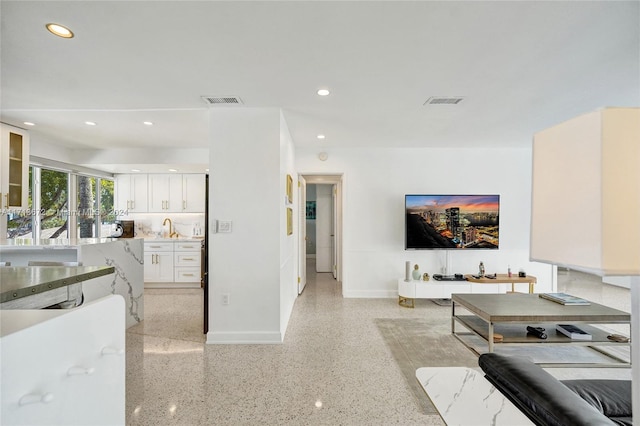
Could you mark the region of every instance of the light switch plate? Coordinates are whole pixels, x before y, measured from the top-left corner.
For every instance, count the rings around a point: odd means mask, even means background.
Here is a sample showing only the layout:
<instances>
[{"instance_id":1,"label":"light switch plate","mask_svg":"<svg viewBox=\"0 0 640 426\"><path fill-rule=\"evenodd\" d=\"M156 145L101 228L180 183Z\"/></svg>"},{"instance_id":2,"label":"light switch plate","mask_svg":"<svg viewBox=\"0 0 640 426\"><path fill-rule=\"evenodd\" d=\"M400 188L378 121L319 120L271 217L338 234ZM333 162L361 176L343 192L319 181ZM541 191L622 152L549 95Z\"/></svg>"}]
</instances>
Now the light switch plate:
<instances>
[{"instance_id":1,"label":"light switch plate","mask_svg":"<svg viewBox=\"0 0 640 426\"><path fill-rule=\"evenodd\" d=\"M217 228L218 229L218 233L228 233L232 232L232 221L218 221Z\"/></svg>"}]
</instances>

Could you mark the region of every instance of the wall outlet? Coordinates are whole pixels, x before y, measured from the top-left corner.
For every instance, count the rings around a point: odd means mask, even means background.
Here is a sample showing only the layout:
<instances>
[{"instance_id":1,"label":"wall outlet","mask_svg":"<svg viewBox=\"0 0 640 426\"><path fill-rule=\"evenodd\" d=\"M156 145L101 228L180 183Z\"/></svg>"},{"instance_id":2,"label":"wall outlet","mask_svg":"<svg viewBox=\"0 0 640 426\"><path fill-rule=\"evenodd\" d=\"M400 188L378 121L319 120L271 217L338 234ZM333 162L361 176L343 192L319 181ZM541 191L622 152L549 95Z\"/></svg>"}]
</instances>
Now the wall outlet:
<instances>
[{"instance_id":1,"label":"wall outlet","mask_svg":"<svg viewBox=\"0 0 640 426\"><path fill-rule=\"evenodd\" d=\"M229 305L229 294L227 293L223 294L222 295L222 305Z\"/></svg>"}]
</instances>

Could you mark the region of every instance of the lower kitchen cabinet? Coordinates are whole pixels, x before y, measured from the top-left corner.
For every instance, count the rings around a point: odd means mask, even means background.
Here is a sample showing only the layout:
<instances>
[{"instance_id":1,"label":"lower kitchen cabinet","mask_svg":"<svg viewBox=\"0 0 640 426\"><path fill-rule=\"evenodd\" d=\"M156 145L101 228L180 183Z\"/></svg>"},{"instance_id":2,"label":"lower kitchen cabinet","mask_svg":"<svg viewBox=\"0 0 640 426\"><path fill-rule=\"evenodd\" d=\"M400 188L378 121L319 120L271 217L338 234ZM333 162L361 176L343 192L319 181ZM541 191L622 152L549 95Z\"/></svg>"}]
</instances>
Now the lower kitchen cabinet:
<instances>
[{"instance_id":1,"label":"lower kitchen cabinet","mask_svg":"<svg viewBox=\"0 0 640 426\"><path fill-rule=\"evenodd\" d=\"M170 242L152 243L145 242L144 261L144 279L145 283L150 282L174 282L174 243Z\"/></svg>"},{"instance_id":2,"label":"lower kitchen cabinet","mask_svg":"<svg viewBox=\"0 0 640 426\"><path fill-rule=\"evenodd\" d=\"M162 242L145 242L145 273L144 275L145 287L152 288L166 288L170 287L191 288L200 287L201 277L201 264L200 241L164 241Z\"/></svg>"}]
</instances>

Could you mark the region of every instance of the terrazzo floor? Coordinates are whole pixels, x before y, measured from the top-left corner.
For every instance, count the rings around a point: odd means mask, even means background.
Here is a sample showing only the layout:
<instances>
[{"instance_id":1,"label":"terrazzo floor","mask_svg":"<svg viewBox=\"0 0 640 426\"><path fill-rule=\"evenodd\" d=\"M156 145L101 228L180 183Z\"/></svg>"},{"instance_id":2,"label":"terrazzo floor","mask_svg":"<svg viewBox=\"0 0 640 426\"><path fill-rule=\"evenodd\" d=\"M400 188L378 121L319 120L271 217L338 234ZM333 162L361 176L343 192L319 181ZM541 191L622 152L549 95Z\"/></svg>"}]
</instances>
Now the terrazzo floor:
<instances>
[{"instance_id":1,"label":"terrazzo floor","mask_svg":"<svg viewBox=\"0 0 640 426\"><path fill-rule=\"evenodd\" d=\"M343 299L340 284L329 274L309 274L309 281L304 292L296 301L283 344L273 345L206 345L202 329L202 289L145 289L145 321L127 331L127 384L126 417L128 425L302 425L444 425L439 416L425 413L418 405L399 367L376 325L376 318L439 320L450 315L450 307L437 305L427 300L417 300L415 309L401 308L395 299ZM559 289L628 311L629 296L626 290L584 281L591 278L572 272L560 274Z\"/></svg>"}]
</instances>

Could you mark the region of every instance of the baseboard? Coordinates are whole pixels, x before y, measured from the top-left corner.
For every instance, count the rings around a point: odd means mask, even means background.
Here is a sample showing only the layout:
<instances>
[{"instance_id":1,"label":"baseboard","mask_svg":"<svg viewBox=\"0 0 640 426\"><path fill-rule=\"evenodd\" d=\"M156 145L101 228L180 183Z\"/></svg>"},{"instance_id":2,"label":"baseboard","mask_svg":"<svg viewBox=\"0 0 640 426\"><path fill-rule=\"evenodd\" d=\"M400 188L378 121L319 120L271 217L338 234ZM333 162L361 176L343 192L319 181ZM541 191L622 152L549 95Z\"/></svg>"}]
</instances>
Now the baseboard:
<instances>
[{"instance_id":1,"label":"baseboard","mask_svg":"<svg viewBox=\"0 0 640 426\"><path fill-rule=\"evenodd\" d=\"M398 298L398 290L366 290L364 291L348 291L343 293L343 297L348 298Z\"/></svg>"},{"instance_id":2,"label":"baseboard","mask_svg":"<svg viewBox=\"0 0 640 426\"><path fill-rule=\"evenodd\" d=\"M144 282L144 288L147 289L171 288L180 288L184 289L189 288L201 288L201 284L198 282L188 282L190 283L184 282Z\"/></svg>"},{"instance_id":3,"label":"baseboard","mask_svg":"<svg viewBox=\"0 0 640 426\"><path fill-rule=\"evenodd\" d=\"M211 331L207 333L207 344L281 344L283 340L283 335L278 332L219 332Z\"/></svg>"}]
</instances>

